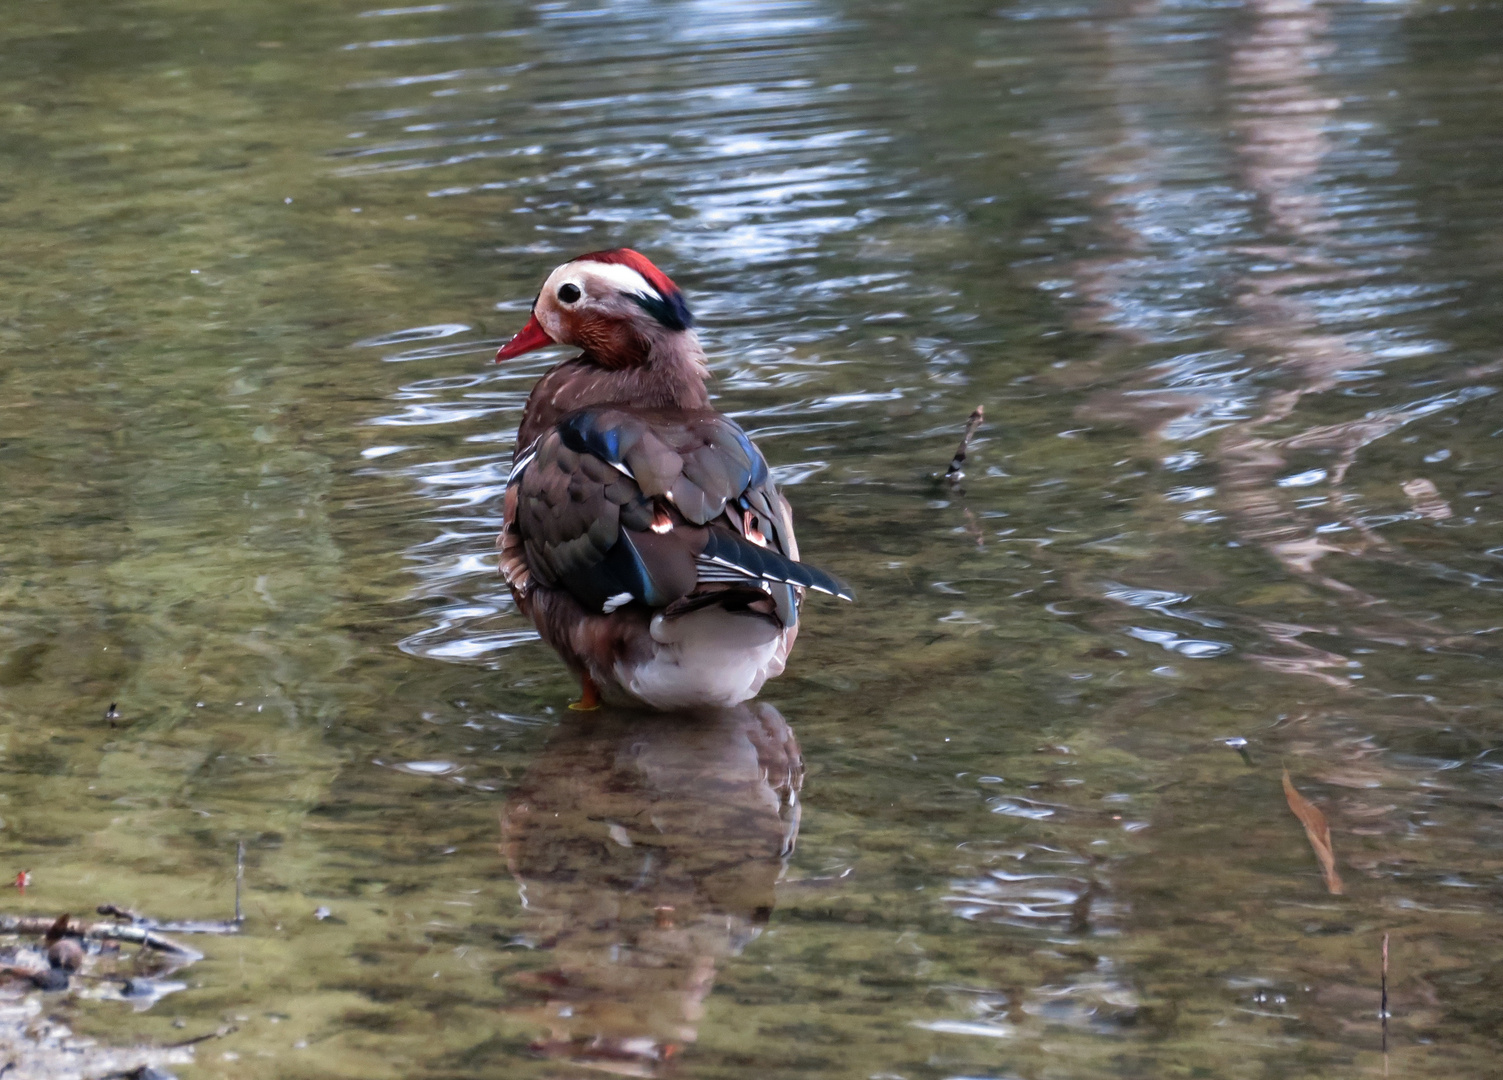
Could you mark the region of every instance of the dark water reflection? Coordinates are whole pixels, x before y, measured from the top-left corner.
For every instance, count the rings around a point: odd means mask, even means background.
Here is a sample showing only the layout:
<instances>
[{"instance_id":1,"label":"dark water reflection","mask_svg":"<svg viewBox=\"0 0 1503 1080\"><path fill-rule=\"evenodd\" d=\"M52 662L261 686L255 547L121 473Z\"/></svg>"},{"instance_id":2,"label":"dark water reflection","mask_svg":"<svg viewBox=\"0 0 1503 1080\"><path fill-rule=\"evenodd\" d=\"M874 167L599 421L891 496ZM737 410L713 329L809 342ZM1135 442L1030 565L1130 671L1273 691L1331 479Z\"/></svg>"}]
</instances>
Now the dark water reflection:
<instances>
[{"instance_id":1,"label":"dark water reflection","mask_svg":"<svg viewBox=\"0 0 1503 1080\"><path fill-rule=\"evenodd\" d=\"M567 718L510 794L502 820L502 850L521 891L526 915L522 938L544 963L517 978L539 1000L522 1014L548 1031L533 1049L550 1057L632 1075L653 1075L695 1041L720 960L736 955L765 928L776 902L775 890L798 835L803 765L796 738L772 706L757 704L702 715L665 717L597 716Z\"/></svg>"},{"instance_id":2,"label":"dark water reflection","mask_svg":"<svg viewBox=\"0 0 1503 1080\"><path fill-rule=\"evenodd\" d=\"M193 1071L231 1076L555 1076L574 1068L713 1076L905 1077L1487 1075L1500 1050L1500 670L1503 204L1498 168L1503 10L1496 4L1285 0L859 5L836 1L411 4L26 3L0 29L6 316L0 323L0 845L36 882L6 910L84 911L106 900L178 918L226 915L235 842L247 842L247 934L208 946L190 987L129 1018L105 998L59 999L53 1014L109 1044L238 1025ZM757 435L794 504L803 548L856 585L859 606L813 606L788 673L760 705L690 725L564 716L570 680L515 611L494 570L498 501L523 400L549 359L490 366L544 272L568 253L618 244L646 249L686 287L703 322L721 406ZM1281 788L1281 770L1327 815L1347 895L1330 897ZM988 410L962 489L932 484L977 402ZM1378 967L1382 935L1391 937L1389 1061L1380 1054Z\"/></svg>"}]
</instances>

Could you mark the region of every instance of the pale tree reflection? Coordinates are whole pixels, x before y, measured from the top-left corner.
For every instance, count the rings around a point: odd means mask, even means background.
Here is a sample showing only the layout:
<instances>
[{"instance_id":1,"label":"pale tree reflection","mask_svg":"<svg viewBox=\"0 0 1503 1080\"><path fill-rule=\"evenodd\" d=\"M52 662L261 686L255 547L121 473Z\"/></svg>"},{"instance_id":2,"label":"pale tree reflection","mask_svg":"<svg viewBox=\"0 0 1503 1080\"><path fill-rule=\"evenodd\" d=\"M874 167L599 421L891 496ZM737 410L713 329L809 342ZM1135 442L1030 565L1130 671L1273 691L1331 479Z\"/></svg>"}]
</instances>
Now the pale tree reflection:
<instances>
[{"instance_id":1,"label":"pale tree reflection","mask_svg":"<svg viewBox=\"0 0 1503 1080\"><path fill-rule=\"evenodd\" d=\"M1463 369L1419 400L1288 433L1305 398L1337 390L1390 360L1373 347L1363 286L1383 277L1398 292L1408 287L1395 272L1416 253L1395 227L1376 234L1332 183L1333 153L1344 102L1330 91L1322 64L1334 55L1330 8L1310 0L1249 0L1229 41L1219 86L1196 85L1192 93L1220 96L1216 109L1226 117L1227 144L1177 129L1156 130L1166 79L1177 93L1191 91L1160 53L1161 42L1139 40L1130 27L1162 13L1159 4L1138 4L1105 38L1122 127L1114 144L1078 155L1076 162L1105 182L1097 196L1106 228L1129 254L1080 264L1076 275L1088 317L1130 345L1179 340L1198 327L1198 352L1147 369L1086 405L1085 419L1131 422L1164 442L1215 439L1207 458L1219 472L1215 506L1239 541L1262 548L1292 577L1340 599L1351 625L1305 625L1227 614L1268 643L1246 656L1273 671L1304 675L1349 691L1350 657L1300 641L1306 635L1342 634L1377 643L1445 647L1454 637L1442 625L1400 612L1322 561L1330 555L1388 563L1449 580L1468 576L1408 552L1377 533L1347 477L1364 448L1412 423L1495 391L1477 382L1498 367ZM1442 521L1449 513L1429 480L1418 476L1401 487L1412 516ZM1320 456L1321 499L1287 477L1296 459ZM1199 199L1185 196L1183 177L1208 168L1225 169L1233 186L1207 184Z\"/></svg>"},{"instance_id":2,"label":"pale tree reflection","mask_svg":"<svg viewBox=\"0 0 1503 1080\"><path fill-rule=\"evenodd\" d=\"M1329 10L1307 0L1252 0L1256 21L1232 52L1228 79L1233 95L1235 145L1244 185L1258 196L1271 242L1248 251L1288 265L1274 273L1247 273L1238 278L1236 303L1244 314L1228 343L1266 361L1288 384L1265 398L1257 417L1226 427L1219 448L1225 505L1235 513L1241 535L1262 545L1288 571L1365 606L1383 601L1318 568L1327 553L1408 563L1406 556L1348 510L1343 484L1360 450L1436 409L1465 401L1467 395L1451 394L1335 424L1315 426L1288 437L1268 438L1261 431L1291 416L1303 397L1336 389L1344 373L1374 365L1375 357L1345 335L1322 332L1320 314L1305 297L1309 288L1342 286L1385 273L1411 252L1395 243L1377 263L1341 236L1337 208L1319 194L1320 170L1331 149L1329 133L1342 101L1317 90L1318 62L1334 52L1325 38L1330 18ZM1321 509L1341 522L1340 530L1323 527L1276 486L1278 475L1287 470L1289 453L1325 450L1335 457L1327 478L1332 497ZM1430 643L1436 636L1433 630L1407 619L1402 631ZM1274 637L1288 642L1288 629Z\"/></svg>"},{"instance_id":3,"label":"pale tree reflection","mask_svg":"<svg viewBox=\"0 0 1503 1080\"><path fill-rule=\"evenodd\" d=\"M1434 364L1438 378L1410 400L1355 407L1342 391L1405 393L1396 378L1381 380L1382 369L1445 346L1429 339L1422 309L1448 287L1424 279L1410 196L1378 173L1399 168L1397 140L1386 137L1377 105L1356 116L1362 66L1381 54L1403 4L1376 11L1300 0L1247 0L1201 52L1163 34L1170 4L1135 4L1101 34L1118 131L1110 144L1073 157L1090 181L1102 231L1112 236L1119 254L1083 263L1072 277L1085 302L1081 314L1109 336L1108 353L1180 354L1129 372L1086 405L1084 420L1129 423L1142 431L1167 468L1215 470L1192 496L1203 507L1184 514L1170 492L1156 512L1176 515L1153 526L1166 534L1214 520L1226 541L1266 553L1275 566L1267 592L1296 582L1279 597L1200 612L1175 607L1212 573L1166 543L1156 572L1184 591L1113 586L1108 599L1241 632L1243 657L1271 674L1299 676L1302 686L1267 678L1253 685L1271 688L1261 743L1294 771L1322 784L1339 864L1382 883L1382 891L1412 888L1415 859L1398 846L1422 816L1435 774L1392 750L1398 732L1438 729L1473 708L1463 694L1395 693L1356 670L1380 645L1429 652L1478 653L1489 646L1455 628L1456 614L1412 615L1412 576L1498 588L1383 536L1372 489L1358 490L1353 477L1381 475L1368 448L1410 426L1496 392L1483 381L1499 369ZM1355 971L1262 957L1259 978L1285 978L1313 995L1292 1008L1317 1036L1377 1047L1377 996ZM1184 888L1196 903L1236 910L1240 928L1259 916L1266 879L1233 857L1201 866L1206 884ZM1387 491L1386 520L1446 521L1454 515L1433 481L1410 473ZM1412 981L1402 1008L1418 1030L1441 1013L1442 995ZM1173 824L1176 813L1204 813L1204 790L1161 799L1154 824ZM1268 836L1289 822L1274 781L1246 805L1268 813ZM1232 969L1248 955L1188 933L1181 939ZM1460 844L1434 830L1425 859L1456 866ZM1117 874L1124 892L1157 887L1163 866ZM1431 925L1416 924L1413 937L1440 956L1455 946ZM1240 819L1236 831L1253 835L1262 822ZM1363 851L1356 836L1390 838ZM1367 573L1372 562L1412 573ZM1272 753L1247 764L1271 772Z\"/></svg>"},{"instance_id":4,"label":"pale tree reflection","mask_svg":"<svg viewBox=\"0 0 1503 1080\"><path fill-rule=\"evenodd\" d=\"M719 962L738 953L762 931L774 907L774 892L798 834L803 763L795 736L776 708L754 703L730 709L664 717L601 712L569 717L507 801L502 820L502 851L524 899L527 937L542 952L543 964L515 980L530 1002L513 1014L543 1030L533 1049L550 1057L623 1075L656 1076L697 1034Z\"/></svg>"}]
</instances>

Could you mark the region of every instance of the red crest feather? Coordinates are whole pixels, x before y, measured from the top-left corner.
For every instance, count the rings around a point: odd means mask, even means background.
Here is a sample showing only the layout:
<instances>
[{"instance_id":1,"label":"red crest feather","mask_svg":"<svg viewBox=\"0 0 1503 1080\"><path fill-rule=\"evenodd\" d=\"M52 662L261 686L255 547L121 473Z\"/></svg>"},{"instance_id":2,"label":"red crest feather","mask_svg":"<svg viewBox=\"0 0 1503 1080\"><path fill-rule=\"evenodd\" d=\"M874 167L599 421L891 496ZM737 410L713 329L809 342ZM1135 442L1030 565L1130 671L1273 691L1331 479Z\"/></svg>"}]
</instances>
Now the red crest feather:
<instances>
[{"instance_id":1,"label":"red crest feather","mask_svg":"<svg viewBox=\"0 0 1503 1080\"><path fill-rule=\"evenodd\" d=\"M574 261L593 261L602 263L624 265L638 272L665 299L679 293L679 289L671 279L645 256L629 247L609 250L589 253L577 257Z\"/></svg>"}]
</instances>

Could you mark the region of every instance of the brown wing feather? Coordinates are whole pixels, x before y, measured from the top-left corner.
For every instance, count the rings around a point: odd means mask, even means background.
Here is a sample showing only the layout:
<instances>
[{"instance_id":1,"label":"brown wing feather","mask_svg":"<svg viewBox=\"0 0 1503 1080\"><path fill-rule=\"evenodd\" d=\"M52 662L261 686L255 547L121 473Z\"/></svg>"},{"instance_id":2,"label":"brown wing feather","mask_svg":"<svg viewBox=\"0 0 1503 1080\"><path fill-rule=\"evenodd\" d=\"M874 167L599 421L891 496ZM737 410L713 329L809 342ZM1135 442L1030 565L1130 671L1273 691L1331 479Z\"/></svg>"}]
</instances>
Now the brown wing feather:
<instances>
[{"instance_id":1,"label":"brown wing feather","mask_svg":"<svg viewBox=\"0 0 1503 1080\"><path fill-rule=\"evenodd\" d=\"M668 414L614 407L577 415L537 438L532 458L508 486L502 562L508 581L525 590L533 581L571 591L585 606L597 609L623 591L655 607L666 607L707 592L748 591L747 603L763 599L754 583L699 582L695 557L706 548L706 528L727 530L795 560L797 551L788 504L778 492L759 454L733 421L714 413Z\"/></svg>"}]
</instances>

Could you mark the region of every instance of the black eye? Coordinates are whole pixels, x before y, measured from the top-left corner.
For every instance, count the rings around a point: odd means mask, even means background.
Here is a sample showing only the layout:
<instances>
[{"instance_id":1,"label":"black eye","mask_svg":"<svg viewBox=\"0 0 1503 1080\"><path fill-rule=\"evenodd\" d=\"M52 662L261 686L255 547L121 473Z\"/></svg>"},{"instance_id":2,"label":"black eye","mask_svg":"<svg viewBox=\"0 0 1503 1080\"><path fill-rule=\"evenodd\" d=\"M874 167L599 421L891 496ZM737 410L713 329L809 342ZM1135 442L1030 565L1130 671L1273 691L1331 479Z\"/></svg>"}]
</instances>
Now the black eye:
<instances>
[{"instance_id":1,"label":"black eye","mask_svg":"<svg viewBox=\"0 0 1503 1080\"><path fill-rule=\"evenodd\" d=\"M559 300L566 304L570 304L578 300L581 295L581 290L574 283L567 283L559 287L557 294Z\"/></svg>"}]
</instances>

